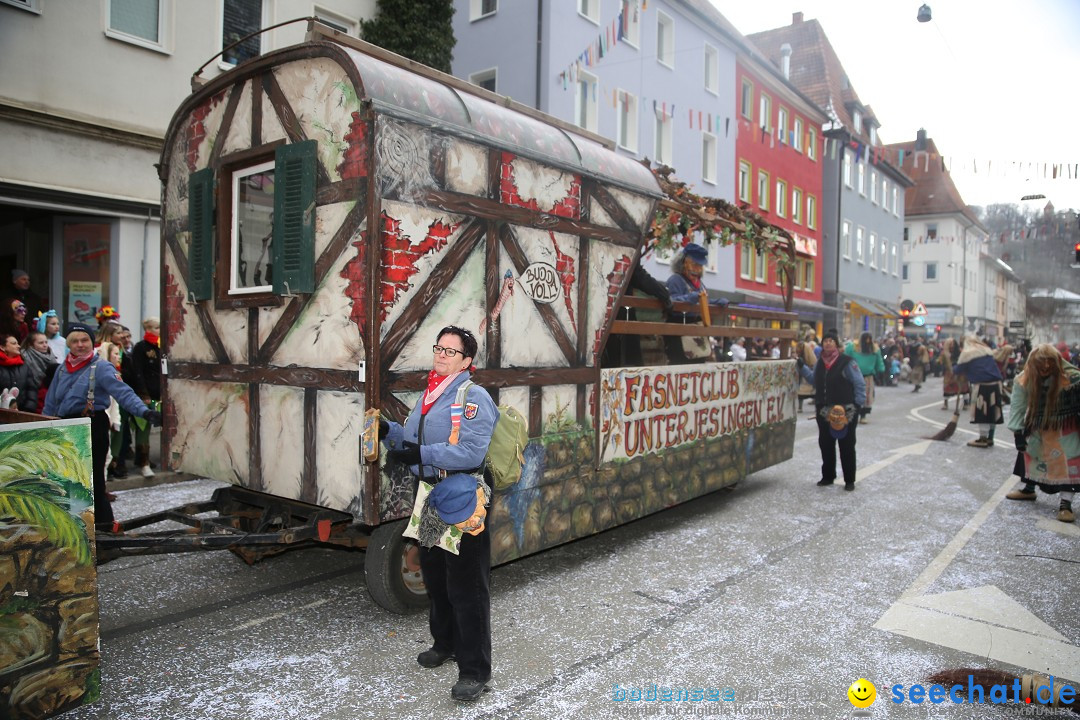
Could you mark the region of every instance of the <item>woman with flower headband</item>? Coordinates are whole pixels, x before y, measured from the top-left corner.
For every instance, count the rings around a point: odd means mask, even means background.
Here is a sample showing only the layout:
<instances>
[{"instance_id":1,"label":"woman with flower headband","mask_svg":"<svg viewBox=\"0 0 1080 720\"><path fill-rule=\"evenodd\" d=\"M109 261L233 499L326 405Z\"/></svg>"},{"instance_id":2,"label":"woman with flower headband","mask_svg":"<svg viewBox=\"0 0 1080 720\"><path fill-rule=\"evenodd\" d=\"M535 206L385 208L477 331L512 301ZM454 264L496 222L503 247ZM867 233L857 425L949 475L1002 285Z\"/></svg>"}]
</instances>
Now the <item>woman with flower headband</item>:
<instances>
[{"instance_id":1,"label":"woman with flower headband","mask_svg":"<svg viewBox=\"0 0 1080 720\"><path fill-rule=\"evenodd\" d=\"M490 502L491 489L484 479L485 458L499 411L485 389L470 383L463 395L458 389L469 381L478 344L470 331L450 325L439 332L433 350L433 369L428 373L427 386L403 425L381 420L379 435L388 448L388 460L404 463L420 479L414 509L422 575L430 600L429 623L434 645L416 658L421 667L435 668L452 659L458 663L458 680L450 692L455 700L477 700L491 678L490 576L490 533L483 530L484 506Z\"/></svg>"}]
</instances>

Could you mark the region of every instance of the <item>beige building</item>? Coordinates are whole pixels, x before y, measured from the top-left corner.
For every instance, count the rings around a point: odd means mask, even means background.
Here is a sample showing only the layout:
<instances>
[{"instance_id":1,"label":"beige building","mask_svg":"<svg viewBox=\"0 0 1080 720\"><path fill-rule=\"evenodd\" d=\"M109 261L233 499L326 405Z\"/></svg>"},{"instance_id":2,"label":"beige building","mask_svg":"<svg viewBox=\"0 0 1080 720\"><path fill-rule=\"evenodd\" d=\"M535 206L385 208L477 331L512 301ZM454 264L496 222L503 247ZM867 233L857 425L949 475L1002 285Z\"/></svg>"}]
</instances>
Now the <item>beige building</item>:
<instances>
[{"instance_id":1,"label":"beige building","mask_svg":"<svg viewBox=\"0 0 1080 720\"><path fill-rule=\"evenodd\" d=\"M313 15L356 36L360 20L374 15L374 0L0 0L0 175L0 294L6 293L11 268L28 270L33 287L64 320L84 319L102 305L117 306L126 324L137 327L141 317L160 313L160 184L155 167L171 115L191 90L192 74L207 62L200 76L207 80L246 58L302 41L307 26L302 22L284 25L247 40L221 54L224 47L254 31L293 19Z\"/></svg>"}]
</instances>

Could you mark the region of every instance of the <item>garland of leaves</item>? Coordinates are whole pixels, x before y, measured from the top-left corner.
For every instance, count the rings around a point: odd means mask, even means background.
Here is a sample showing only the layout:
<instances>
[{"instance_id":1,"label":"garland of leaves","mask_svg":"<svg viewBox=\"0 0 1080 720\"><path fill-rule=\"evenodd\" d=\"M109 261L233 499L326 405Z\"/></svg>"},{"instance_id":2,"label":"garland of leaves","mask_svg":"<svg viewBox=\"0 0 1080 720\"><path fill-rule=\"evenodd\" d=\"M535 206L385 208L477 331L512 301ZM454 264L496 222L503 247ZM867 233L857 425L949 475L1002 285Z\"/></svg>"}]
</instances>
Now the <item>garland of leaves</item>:
<instances>
[{"instance_id":1,"label":"garland of leaves","mask_svg":"<svg viewBox=\"0 0 1080 720\"><path fill-rule=\"evenodd\" d=\"M739 242L752 246L756 254L766 254L772 257L784 279L782 286L786 307L790 308L795 262L794 239L788 231L770 223L748 207L740 207L719 198L701 196L691 191L687 183L673 179L674 169L662 164L653 168L646 159L643 163L652 171L665 196L659 203L642 251L677 251L700 233L705 244L716 243L723 247Z\"/></svg>"}]
</instances>

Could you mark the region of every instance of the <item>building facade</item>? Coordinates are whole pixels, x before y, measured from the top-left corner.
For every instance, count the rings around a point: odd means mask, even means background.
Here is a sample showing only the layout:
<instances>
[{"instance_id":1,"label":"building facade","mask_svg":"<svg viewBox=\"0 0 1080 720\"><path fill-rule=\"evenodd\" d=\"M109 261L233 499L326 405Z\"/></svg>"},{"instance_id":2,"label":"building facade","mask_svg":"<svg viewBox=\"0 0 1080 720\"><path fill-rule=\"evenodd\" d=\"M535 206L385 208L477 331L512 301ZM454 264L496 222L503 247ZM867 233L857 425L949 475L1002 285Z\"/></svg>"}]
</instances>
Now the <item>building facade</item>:
<instances>
[{"instance_id":1,"label":"building facade","mask_svg":"<svg viewBox=\"0 0 1080 720\"><path fill-rule=\"evenodd\" d=\"M307 26L302 22L286 25L225 48L252 32L295 18L314 15L344 31L356 34L360 20L373 15L376 0L167 0L67 2L40 0L0 0L0 120L0 275L5 283L12 267L29 271L33 287L64 320L93 321L95 309L107 304L119 308L123 321L134 328L144 316L160 314L160 184L156 170L166 128L175 109L192 90L192 74L206 62L200 77L206 80L256 54L302 41Z\"/></svg>"},{"instance_id":2,"label":"building facade","mask_svg":"<svg viewBox=\"0 0 1080 720\"><path fill-rule=\"evenodd\" d=\"M886 159L878 132L880 125L870 106L861 102L818 20L804 20L802 12L796 12L790 25L747 36L778 67L788 52L791 83L825 111L829 119L821 128L822 187L821 252L824 303L834 309L826 322L849 338L869 330L875 337L895 327L901 292L901 239L905 218L904 191L912 183L906 175Z\"/></svg>"}]
</instances>

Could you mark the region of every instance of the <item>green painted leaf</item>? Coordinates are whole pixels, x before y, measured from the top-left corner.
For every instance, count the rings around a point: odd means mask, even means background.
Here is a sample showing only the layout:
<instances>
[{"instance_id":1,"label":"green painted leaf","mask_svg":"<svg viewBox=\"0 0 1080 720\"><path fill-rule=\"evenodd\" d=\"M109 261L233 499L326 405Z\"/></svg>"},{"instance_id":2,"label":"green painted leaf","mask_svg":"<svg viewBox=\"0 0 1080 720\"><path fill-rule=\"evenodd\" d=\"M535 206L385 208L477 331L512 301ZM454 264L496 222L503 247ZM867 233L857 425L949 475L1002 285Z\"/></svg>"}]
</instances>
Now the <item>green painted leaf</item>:
<instances>
[{"instance_id":1,"label":"green painted leaf","mask_svg":"<svg viewBox=\"0 0 1080 720\"><path fill-rule=\"evenodd\" d=\"M88 488L92 486L90 462L91 452L88 426L58 428L41 428L22 431L16 430L0 434L0 484L19 478L47 475L51 473Z\"/></svg>"},{"instance_id":2,"label":"green painted leaf","mask_svg":"<svg viewBox=\"0 0 1080 720\"><path fill-rule=\"evenodd\" d=\"M55 546L72 549L79 564L88 565L91 560L91 552L85 526L80 517L71 515L66 508L66 499L55 493L50 497L41 495L50 486L55 487L55 483L39 478L25 478L0 486L0 527L29 526L43 531Z\"/></svg>"}]
</instances>

